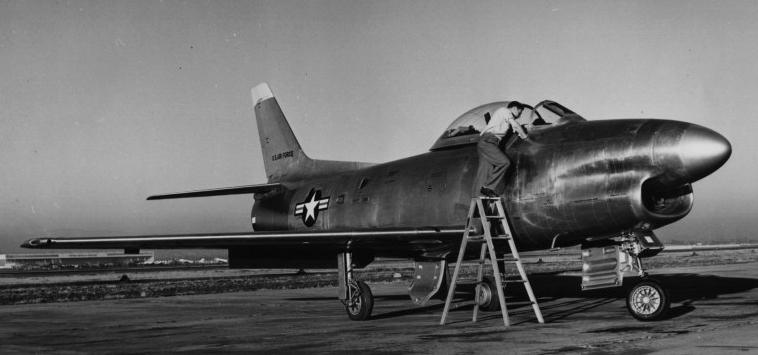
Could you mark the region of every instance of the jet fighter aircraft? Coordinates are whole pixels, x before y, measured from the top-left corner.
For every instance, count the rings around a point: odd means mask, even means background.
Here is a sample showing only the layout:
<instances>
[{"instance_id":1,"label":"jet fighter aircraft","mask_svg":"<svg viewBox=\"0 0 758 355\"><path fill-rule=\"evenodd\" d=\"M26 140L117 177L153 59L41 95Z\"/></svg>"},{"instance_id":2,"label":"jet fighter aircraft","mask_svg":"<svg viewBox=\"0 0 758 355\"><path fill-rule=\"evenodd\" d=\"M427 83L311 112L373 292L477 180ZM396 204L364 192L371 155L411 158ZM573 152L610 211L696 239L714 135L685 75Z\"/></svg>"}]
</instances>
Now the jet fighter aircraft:
<instances>
[{"instance_id":1,"label":"jet fighter aircraft","mask_svg":"<svg viewBox=\"0 0 758 355\"><path fill-rule=\"evenodd\" d=\"M203 197L236 194L254 194L250 233L30 239L21 246L39 249L124 249L126 253L137 253L140 249L227 248L230 268L337 268L339 272L339 295L351 320L367 320L375 303L369 285L353 277L353 269L365 267L379 257L414 259L419 269L436 271L416 273L410 292L412 300L422 306L445 284L448 260L456 260L466 222L470 202L478 192L475 180L478 163L476 144L489 116L509 102L494 102L474 108L457 118L441 135L428 152L392 162L376 164L311 159L304 153L269 86L264 82L251 90L267 180L261 184L149 196L148 200ZM731 144L720 134L698 125L670 120L641 119L587 120L557 102L545 101L525 108L521 119L527 118L528 140L506 136L502 143L512 163L505 182L507 191L501 196L516 244L521 252L579 245L583 248L583 289L620 286L625 272L636 271L644 278L629 293L628 309L639 320L661 319L670 304L664 287L647 277L641 259L655 255L664 247L652 231L684 218L693 206L692 183L714 172L730 158ZM465 250L467 259L478 259L479 250ZM480 307L495 300L482 297ZM491 296L494 285L485 285Z\"/></svg>"}]
</instances>

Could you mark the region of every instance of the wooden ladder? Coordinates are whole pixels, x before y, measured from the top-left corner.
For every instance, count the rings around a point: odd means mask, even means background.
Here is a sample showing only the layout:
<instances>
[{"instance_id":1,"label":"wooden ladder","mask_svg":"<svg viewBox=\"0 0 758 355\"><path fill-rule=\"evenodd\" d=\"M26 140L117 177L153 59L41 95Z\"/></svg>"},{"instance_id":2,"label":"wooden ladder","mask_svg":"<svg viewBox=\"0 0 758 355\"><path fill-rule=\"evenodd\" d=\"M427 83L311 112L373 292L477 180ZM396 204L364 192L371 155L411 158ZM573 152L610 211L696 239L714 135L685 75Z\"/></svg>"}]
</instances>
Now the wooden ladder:
<instances>
[{"instance_id":1,"label":"wooden ladder","mask_svg":"<svg viewBox=\"0 0 758 355\"><path fill-rule=\"evenodd\" d=\"M475 298L472 322L477 321L480 290L482 286L486 259L491 261L500 306L505 326L510 327L510 323L504 296L503 283L508 282L522 283L527 291L530 301L539 323L545 323L521 261L506 217L501 198L497 197L474 197L471 202L464 233L457 261L449 289L440 324L444 326L455 292L459 274L466 248L468 243L481 243L480 257L478 263L478 272L476 282ZM498 261L515 263L520 275L520 280L503 280L498 265ZM507 240L512 254L512 259L498 258L494 247L493 240ZM484 235L470 235L477 212L483 229ZM492 222L496 223L499 221L504 234L492 235ZM489 204L485 210L485 200ZM492 213L487 213L488 209Z\"/></svg>"}]
</instances>

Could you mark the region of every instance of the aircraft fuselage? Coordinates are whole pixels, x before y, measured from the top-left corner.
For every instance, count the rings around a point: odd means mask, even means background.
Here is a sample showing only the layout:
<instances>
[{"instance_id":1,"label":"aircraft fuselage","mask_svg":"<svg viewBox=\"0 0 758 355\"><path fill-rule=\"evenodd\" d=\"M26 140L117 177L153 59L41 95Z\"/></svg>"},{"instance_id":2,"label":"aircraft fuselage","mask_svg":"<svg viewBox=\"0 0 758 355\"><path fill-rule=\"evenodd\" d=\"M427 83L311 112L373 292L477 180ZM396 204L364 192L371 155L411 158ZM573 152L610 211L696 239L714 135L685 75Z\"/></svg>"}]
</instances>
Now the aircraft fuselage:
<instances>
[{"instance_id":1,"label":"aircraft fuselage","mask_svg":"<svg viewBox=\"0 0 758 355\"><path fill-rule=\"evenodd\" d=\"M507 153L512 161L507 178L504 200L510 223L521 251L579 244L587 238L613 237L622 231L649 231L683 218L691 210L693 199L690 183L717 169L728 157L730 150L728 142L715 132L697 125L669 120L629 119L617 120L567 122L550 126L534 127L527 142L512 136L507 144ZM288 183L287 191L257 200L252 211L255 231L290 230L344 230L412 226L452 227L464 225L471 197L478 190L474 181L479 159L474 144L431 152L366 168ZM404 247L398 250L373 248L376 256L409 256L410 250ZM716 147L710 152L688 152L698 145ZM697 160L689 156L698 153Z\"/></svg>"}]
</instances>

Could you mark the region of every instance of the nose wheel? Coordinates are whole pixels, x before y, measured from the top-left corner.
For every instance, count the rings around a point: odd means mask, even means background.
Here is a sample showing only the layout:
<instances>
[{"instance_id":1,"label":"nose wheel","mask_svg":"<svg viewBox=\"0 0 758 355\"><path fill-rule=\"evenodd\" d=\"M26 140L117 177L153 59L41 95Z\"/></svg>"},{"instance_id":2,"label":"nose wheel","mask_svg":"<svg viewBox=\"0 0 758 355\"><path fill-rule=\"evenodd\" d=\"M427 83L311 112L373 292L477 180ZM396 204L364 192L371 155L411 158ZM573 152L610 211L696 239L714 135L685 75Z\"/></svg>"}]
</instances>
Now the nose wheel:
<instances>
[{"instance_id":1,"label":"nose wheel","mask_svg":"<svg viewBox=\"0 0 758 355\"><path fill-rule=\"evenodd\" d=\"M658 282L651 279L644 279L631 288L626 301L628 312L635 318L641 321L654 321L662 319L667 312L670 306L670 299L667 291Z\"/></svg>"}]
</instances>

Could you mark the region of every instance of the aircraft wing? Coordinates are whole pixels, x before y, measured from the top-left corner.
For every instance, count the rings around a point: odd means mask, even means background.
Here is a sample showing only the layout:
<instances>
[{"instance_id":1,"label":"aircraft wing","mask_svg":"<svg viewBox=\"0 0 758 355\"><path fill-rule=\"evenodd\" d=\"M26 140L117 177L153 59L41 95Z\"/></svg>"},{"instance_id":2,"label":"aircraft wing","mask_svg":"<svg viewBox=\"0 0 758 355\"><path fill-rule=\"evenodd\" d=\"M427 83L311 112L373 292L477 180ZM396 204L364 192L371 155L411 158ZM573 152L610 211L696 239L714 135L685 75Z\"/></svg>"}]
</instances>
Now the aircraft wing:
<instances>
[{"instance_id":1,"label":"aircraft wing","mask_svg":"<svg viewBox=\"0 0 758 355\"><path fill-rule=\"evenodd\" d=\"M262 246L266 245L289 246L301 245L344 246L349 242L355 245L390 245L394 246L411 244L426 245L438 245L462 238L464 226L438 228L434 227L354 230L336 231L282 231L220 234L193 234L95 237L71 238L36 238L28 240L20 246L25 248L42 249L123 249L127 250L150 249L177 249L196 248L223 249L241 246Z\"/></svg>"}]
</instances>

